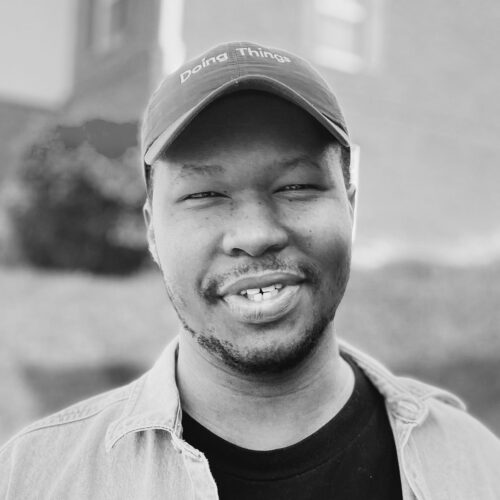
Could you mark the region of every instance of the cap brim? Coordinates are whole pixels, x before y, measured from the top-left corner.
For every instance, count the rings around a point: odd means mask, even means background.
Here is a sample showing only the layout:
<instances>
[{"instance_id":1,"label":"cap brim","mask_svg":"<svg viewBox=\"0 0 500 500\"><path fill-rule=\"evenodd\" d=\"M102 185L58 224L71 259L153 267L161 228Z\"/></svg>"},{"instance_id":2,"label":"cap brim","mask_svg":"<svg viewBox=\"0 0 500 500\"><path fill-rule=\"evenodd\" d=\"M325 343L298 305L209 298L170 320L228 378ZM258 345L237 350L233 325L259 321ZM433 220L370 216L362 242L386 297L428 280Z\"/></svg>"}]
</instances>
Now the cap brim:
<instances>
[{"instance_id":1,"label":"cap brim","mask_svg":"<svg viewBox=\"0 0 500 500\"><path fill-rule=\"evenodd\" d=\"M151 166L160 155L180 134L199 113L210 104L224 95L243 90L257 90L269 92L285 99L300 107L312 116L332 134L343 146L350 148L350 142L347 133L338 125L327 117L305 98L290 87L275 79L265 76L248 75L229 81L207 95L170 125L155 139L144 154L144 163Z\"/></svg>"}]
</instances>

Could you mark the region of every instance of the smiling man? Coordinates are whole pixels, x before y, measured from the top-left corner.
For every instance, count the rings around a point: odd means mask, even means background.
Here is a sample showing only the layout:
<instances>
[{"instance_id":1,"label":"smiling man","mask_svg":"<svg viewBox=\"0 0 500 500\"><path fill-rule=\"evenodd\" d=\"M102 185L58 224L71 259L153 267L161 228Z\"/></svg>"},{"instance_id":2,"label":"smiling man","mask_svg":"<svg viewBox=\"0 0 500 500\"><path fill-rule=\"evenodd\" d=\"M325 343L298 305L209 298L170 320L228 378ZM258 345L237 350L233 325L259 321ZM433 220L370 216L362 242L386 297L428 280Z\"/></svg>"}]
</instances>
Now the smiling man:
<instances>
[{"instance_id":1,"label":"smiling man","mask_svg":"<svg viewBox=\"0 0 500 500\"><path fill-rule=\"evenodd\" d=\"M306 61L284 51L243 42L218 46L166 77L151 99L144 119L142 141L147 193L145 212L151 253L163 275L166 290L182 324L178 337L166 349L152 370L132 384L76 405L31 426L8 443L0 453L0 491L2 498L273 499L499 499L500 487L497 471L500 455L499 440L464 411L462 403L451 394L415 381L396 377L378 363L339 340L334 329L334 318L349 278L355 190L350 178L350 141L336 97L319 74Z\"/></svg>"},{"instance_id":2,"label":"smiling man","mask_svg":"<svg viewBox=\"0 0 500 500\"><path fill-rule=\"evenodd\" d=\"M189 336L182 336L181 344L191 351L210 356L208 360L247 374L279 373L300 363L325 339L324 331L332 320L346 286L349 270L354 188L347 191L342 171L341 149L328 132L303 110L273 94L247 90L222 97L202 111L175 142L153 165L154 179L146 208L149 222L150 244L163 275L173 304Z\"/></svg>"}]
</instances>

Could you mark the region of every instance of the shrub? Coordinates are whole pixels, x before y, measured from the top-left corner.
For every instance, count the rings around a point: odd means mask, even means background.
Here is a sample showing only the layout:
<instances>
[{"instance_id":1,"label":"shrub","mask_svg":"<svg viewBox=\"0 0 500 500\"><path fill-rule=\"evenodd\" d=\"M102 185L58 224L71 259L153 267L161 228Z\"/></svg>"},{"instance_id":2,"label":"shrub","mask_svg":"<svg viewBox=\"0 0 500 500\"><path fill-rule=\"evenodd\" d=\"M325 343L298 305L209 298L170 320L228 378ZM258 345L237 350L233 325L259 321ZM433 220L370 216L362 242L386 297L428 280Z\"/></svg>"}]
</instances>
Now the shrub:
<instances>
[{"instance_id":1,"label":"shrub","mask_svg":"<svg viewBox=\"0 0 500 500\"><path fill-rule=\"evenodd\" d=\"M15 194L9 208L20 250L29 262L39 267L87 270L91 272L117 274L130 272L139 268L147 256L144 225L142 218L142 206L145 191L139 168L139 159L136 146L125 148L121 155L111 158L105 156L83 137L69 144L64 137L64 128L56 127L43 134L43 136L27 147L21 157L20 166L16 169Z\"/></svg>"}]
</instances>

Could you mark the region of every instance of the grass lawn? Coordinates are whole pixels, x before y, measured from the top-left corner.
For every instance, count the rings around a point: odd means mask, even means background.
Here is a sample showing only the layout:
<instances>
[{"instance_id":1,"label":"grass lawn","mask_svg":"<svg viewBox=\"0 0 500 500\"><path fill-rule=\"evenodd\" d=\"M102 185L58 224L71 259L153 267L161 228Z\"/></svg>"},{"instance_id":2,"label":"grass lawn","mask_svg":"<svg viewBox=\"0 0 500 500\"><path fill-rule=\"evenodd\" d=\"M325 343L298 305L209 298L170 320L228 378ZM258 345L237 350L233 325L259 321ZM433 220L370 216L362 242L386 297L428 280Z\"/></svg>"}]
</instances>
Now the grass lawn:
<instances>
[{"instance_id":1,"label":"grass lawn","mask_svg":"<svg viewBox=\"0 0 500 500\"><path fill-rule=\"evenodd\" d=\"M0 268L0 377L0 441L36 417L128 380L147 368L158 355L163 346L176 332L177 320L169 305L158 273L149 271L127 278L101 278L78 273L53 273L22 269ZM346 339L370 352L399 373L414 375L451 389L463 397L473 413L478 414L496 433L500 432L500 264L462 269L448 268L416 263L405 263L374 270L353 270L350 287L336 319L336 331Z\"/></svg>"}]
</instances>

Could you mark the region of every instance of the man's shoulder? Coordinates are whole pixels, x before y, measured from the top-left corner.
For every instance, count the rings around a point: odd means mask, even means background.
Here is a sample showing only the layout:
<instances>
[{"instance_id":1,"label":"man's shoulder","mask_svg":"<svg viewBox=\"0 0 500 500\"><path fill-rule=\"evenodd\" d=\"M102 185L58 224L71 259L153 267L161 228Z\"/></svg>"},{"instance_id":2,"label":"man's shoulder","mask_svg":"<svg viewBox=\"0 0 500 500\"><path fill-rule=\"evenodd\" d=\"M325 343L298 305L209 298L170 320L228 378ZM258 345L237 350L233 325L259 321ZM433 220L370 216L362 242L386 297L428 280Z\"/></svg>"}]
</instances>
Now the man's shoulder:
<instances>
[{"instance_id":1,"label":"man's shoulder","mask_svg":"<svg viewBox=\"0 0 500 500\"><path fill-rule=\"evenodd\" d=\"M426 419L429 426L441 434L446 434L447 437L457 445L459 443L472 446L481 450L483 457L489 453L494 453L496 458L500 460L500 439L485 425L477 418L467 410L464 404L456 404L455 401L460 401L457 397L450 393L436 388L436 390L444 392L444 396L431 396L427 399L428 415Z\"/></svg>"},{"instance_id":2,"label":"man's shoulder","mask_svg":"<svg viewBox=\"0 0 500 500\"><path fill-rule=\"evenodd\" d=\"M445 433L457 443L460 441L473 443L477 446L482 444L497 453L498 458L500 458L500 439L486 426L472 414L468 410L467 406L461 398L448 390L424 381L408 377L394 376L397 382L419 401L423 404L424 408L421 420L417 422L416 429L421 428L426 432ZM403 399L403 405L408 403Z\"/></svg>"},{"instance_id":3,"label":"man's shoulder","mask_svg":"<svg viewBox=\"0 0 500 500\"><path fill-rule=\"evenodd\" d=\"M408 445L408 453L420 463L430 489L438 491L446 491L445 498L458 498L457 492L460 492L460 498L497 498L500 491L500 476L497 471L500 460L500 439L486 426L468 412L463 404L457 404L458 398L434 386L417 381L410 381L411 385L427 391L427 395L424 399L426 411L423 420L415 424Z\"/></svg>"},{"instance_id":4,"label":"man's shoulder","mask_svg":"<svg viewBox=\"0 0 500 500\"><path fill-rule=\"evenodd\" d=\"M73 440L92 437L96 439L103 439L108 426L121 415L125 403L140 379L127 385L104 392L76 403L50 415L36 421L21 430L3 445L0 449L0 460L14 450L21 451L27 445L30 449L35 445L51 444L52 449L57 442L69 444Z\"/></svg>"},{"instance_id":5,"label":"man's shoulder","mask_svg":"<svg viewBox=\"0 0 500 500\"><path fill-rule=\"evenodd\" d=\"M447 390L417 379L396 375L391 372L383 365L365 353L342 341L341 346L342 350L350 354L371 380L384 397L388 411L399 421L414 427L415 436L419 438L432 436L438 442L443 443L443 439L455 445L462 443L466 446L483 446L500 459L500 440L484 425L467 411L466 405L459 397Z\"/></svg>"}]
</instances>

